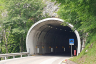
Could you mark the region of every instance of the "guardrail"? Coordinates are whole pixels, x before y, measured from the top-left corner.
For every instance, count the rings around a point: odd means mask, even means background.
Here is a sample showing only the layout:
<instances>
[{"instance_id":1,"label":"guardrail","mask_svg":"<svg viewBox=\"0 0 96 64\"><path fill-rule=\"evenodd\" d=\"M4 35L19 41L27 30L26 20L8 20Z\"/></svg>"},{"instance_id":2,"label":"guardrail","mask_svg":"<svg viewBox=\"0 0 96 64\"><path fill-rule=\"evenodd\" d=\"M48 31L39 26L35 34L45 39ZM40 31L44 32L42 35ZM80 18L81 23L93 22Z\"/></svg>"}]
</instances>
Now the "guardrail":
<instances>
[{"instance_id":1,"label":"guardrail","mask_svg":"<svg viewBox=\"0 0 96 64\"><path fill-rule=\"evenodd\" d=\"M21 52L19 53L10 53L4 54L0 54L0 58L5 58L6 61L7 57L13 56L13 58L16 58L14 57L20 55L22 58L22 55L28 55L29 57L29 53L27 52Z\"/></svg>"}]
</instances>

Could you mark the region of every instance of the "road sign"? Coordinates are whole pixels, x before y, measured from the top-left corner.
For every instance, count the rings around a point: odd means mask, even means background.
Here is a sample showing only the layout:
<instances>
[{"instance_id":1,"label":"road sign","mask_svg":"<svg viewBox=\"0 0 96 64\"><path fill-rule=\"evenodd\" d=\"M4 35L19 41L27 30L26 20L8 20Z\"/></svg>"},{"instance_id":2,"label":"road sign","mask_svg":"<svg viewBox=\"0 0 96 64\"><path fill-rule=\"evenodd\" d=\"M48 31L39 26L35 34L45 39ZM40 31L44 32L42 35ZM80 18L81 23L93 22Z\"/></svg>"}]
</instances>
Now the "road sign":
<instances>
[{"instance_id":1,"label":"road sign","mask_svg":"<svg viewBox=\"0 0 96 64\"><path fill-rule=\"evenodd\" d=\"M71 45L71 58L72 56L72 45L74 45L74 39L69 39L69 45Z\"/></svg>"},{"instance_id":2,"label":"road sign","mask_svg":"<svg viewBox=\"0 0 96 64\"><path fill-rule=\"evenodd\" d=\"M69 45L74 45L74 39L69 39Z\"/></svg>"}]
</instances>

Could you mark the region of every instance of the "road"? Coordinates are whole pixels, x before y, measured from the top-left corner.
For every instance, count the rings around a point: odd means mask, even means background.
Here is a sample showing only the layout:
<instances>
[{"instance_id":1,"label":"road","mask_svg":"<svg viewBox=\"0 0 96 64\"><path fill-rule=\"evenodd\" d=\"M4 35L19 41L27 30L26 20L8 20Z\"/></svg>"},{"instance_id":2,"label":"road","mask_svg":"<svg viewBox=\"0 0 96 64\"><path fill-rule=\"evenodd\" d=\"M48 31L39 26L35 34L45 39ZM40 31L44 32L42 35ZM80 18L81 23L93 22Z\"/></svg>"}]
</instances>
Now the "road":
<instances>
[{"instance_id":1,"label":"road","mask_svg":"<svg viewBox=\"0 0 96 64\"><path fill-rule=\"evenodd\" d=\"M61 61L65 59L70 58L70 56L64 56L60 55L62 56L56 55L52 56L48 55L43 56L45 55L38 55L36 56L31 56L19 58L9 59L0 61L0 64L60 64Z\"/></svg>"}]
</instances>

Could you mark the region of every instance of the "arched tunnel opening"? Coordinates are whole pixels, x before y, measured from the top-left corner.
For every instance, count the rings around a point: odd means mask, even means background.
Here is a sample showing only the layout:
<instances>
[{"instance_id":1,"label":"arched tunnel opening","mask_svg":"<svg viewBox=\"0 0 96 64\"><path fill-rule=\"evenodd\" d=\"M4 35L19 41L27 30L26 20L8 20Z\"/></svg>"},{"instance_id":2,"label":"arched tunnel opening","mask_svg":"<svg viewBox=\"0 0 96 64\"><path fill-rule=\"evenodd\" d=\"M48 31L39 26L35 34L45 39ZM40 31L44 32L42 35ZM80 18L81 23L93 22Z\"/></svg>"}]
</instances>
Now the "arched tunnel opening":
<instances>
[{"instance_id":1,"label":"arched tunnel opening","mask_svg":"<svg viewBox=\"0 0 96 64\"><path fill-rule=\"evenodd\" d=\"M36 23L38 24L33 24L35 25L31 27L27 35L26 42L27 51L31 54L47 54L51 55L50 54L56 55L60 54L58 55L63 54L67 54L71 55L71 46L69 44L69 39L74 39L74 45L72 45L72 53L74 56L74 50L78 51L77 50L78 46L78 42L77 37L75 33L70 27L71 26L65 26L61 25L63 22L56 20L45 20L47 21Z\"/></svg>"}]
</instances>

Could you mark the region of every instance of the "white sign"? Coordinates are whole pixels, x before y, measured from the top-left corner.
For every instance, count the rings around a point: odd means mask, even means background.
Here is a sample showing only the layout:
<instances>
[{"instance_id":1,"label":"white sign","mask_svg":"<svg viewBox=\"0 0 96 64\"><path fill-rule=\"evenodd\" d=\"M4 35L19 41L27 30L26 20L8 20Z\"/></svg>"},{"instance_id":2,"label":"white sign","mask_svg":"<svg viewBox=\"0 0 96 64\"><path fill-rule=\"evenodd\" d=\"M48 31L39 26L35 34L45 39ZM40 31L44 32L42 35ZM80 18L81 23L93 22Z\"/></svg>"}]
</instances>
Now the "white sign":
<instances>
[{"instance_id":1,"label":"white sign","mask_svg":"<svg viewBox=\"0 0 96 64\"><path fill-rule=\"evenodd\" d=\"M51 52L53 52L53 48L51 48Z\"/></svg>"},{"instance_id":2,"label":"white sign","mask_svg":"<svg viewBox=\"0 0 96 64\"><path fill-rule=\"evenodd\" d=\"M37 53L39 53L39 48L37 48Z\"/></svg>"}]
</instances>

